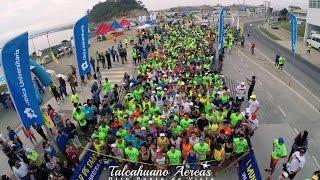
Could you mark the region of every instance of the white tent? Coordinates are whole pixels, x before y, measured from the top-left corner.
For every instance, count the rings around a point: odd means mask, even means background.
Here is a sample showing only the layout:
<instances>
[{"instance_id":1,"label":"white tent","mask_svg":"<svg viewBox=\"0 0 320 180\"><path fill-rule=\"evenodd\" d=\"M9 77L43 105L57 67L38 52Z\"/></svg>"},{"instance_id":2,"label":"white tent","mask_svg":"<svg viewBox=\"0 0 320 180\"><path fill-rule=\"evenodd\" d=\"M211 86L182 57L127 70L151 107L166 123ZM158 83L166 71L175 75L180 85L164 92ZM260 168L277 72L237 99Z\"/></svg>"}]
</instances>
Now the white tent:
<instances>
[{"instance_id":1,"label":"white tent","mask_svg":"<svg viewBox=\"0 0 320 180\"><path fill-rule=\"evenodd\" d=\"M153 27L149 24L145 24L136 28L139 29L145 29Z\"/></svg>"}]
</instances>

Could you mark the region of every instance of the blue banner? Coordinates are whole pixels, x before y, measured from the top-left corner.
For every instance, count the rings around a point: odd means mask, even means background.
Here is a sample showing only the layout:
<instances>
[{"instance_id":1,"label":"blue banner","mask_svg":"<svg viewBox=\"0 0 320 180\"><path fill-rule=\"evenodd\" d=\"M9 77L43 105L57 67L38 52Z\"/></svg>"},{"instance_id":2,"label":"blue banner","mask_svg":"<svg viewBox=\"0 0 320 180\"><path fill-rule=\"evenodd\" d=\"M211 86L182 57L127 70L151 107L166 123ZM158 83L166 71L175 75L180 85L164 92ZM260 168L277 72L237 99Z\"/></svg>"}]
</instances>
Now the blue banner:
<instances>
[{"instance_id":1,"label":"blue banner","mask_svg":"<svg viewBox=\"0 0 320 180\"><path fill-rule=\"evenodd\" d=\"M252 149L250 149L248 154L241 160L239 162L238 174L239 180L262 180L262 178L259 170L258 165L256 161L254 153Z\"/></svg>"},{"instance_id":2,"label":"blue banner","mask_svg":"<svg viewBox=\"0 0 320 180\"><path fill-rule=\"evenodd\" d=\"M88 44L88 16L84 16L84 17L78 20L74 26L73 32L74 34L74 39L76 56L79 72L80 76L83 77L91 72L90 61L89 63Z\"/></svg>"},{"instance_id":3,"label":"blue banner","mask_svg":"<svg viewBox=\"0 0 320 180\"><path fill-rule=\"evenodd\" d=\"M218 32L219 30L218 39L218 50L220 54L221 52L223 47L224 33L224 15L225 17L224 13L225 9L223 8L222 8L219 14L219 21Z\"/></svg>"},{"instance_id":4,"label":"blue banner","mask_svg":"<svg viewBox=\"0 0 320 180\"><path fill-rule=\"evenodd\" d=\"M22 122L25 127L30 127L34 123L43 124L42 116L41 113L36 96L31 76L28 46L28 33L24 33L8 42L4 45L1 58L3 71L6 78L8 88L10 92L11 97L19 116Z\"/></svg>"},{"instance_id":5,"label":"blue banner","mask_svg":"<svg viewBox=\"0 0 320 180\"><path fill-rule=\"evenodd\" d=\"M74 171L70 179L73 180L92 180L99 179L100 176L104 167L103 161L97 154L92 152L93 151L87 151L85 155L80 162Z\"/></svg>"},{"instance_id":6,"label":"blue banner","mask_svg":"<svg viewBox=\"0 0 320 180\"><path fill-rule=\"evenodd\" d=\"M292 53L295 53L296 52L297 38L297 19L295 15L294 14L290 14L291 31L291 47Z\"/></svg>"}]
</instances>

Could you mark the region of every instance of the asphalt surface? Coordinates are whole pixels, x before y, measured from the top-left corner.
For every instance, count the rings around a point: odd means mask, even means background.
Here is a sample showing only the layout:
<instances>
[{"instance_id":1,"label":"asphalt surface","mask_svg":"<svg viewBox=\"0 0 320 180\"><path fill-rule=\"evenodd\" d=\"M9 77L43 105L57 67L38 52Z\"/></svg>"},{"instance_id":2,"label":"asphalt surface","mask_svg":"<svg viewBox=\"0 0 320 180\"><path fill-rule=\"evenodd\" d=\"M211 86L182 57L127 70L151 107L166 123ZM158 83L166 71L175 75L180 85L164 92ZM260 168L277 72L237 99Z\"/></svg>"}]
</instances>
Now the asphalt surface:
<instances>
[{"instance_id":1,"label":"asphalt surface","mask_svg":"<svg viewBox=\"0 0 320 180\"><path fill-rule=\"evenodd\" d=\"M299 56L295 56L295 58L293 58L291 51L290 51L284 47L273 41L261 33L258 28L263 22L263 20L245 23L244 28L247 35L248 28L250 31L250 35L249 39L246 35L246 40L250 42L254 42L257 48L270 59L274 60L277 52L283 55L287 58L285 65L285 69L290 75L296 79L313 93L315 96L320 97L320 69L303 58ZM250 27L250 23L253 25Z\"/></svg>"},{"instance_id":2,"label":"asphalt surface","mask_svg":"<svg viewBox=\"0 0 320 180\"><path fill-rule=\"evenodd\" d=\"M253 145L261 173L264 178L267 174L264 171L269 165L272 148L272 139L280 137L285 137L287 150L290 152L292 143L294 138L298 132L305 130L309 131L309 144L306 156L306 164L302 170L295 179L303 179L310 178L313 172L320 169L319 161L320 147L320 121L319 102L315 99L320 97L319 89L320 87L320 70L301 57L296 57L295 62L288 58L287 62L284 69L287 73L275 69L269 59L273 60L277 52L288 57L290 57L290 51L282 47L265 36L258 31L258 26L263 21L251 22L253 26L245 25L246 31L249 27L251 29L250 38L245 37L249 43L254 42L258 51L252 56L248 44L245 48L237 47L232 51L232 55L227 55L224 66L224 72L225 76L239 83L252 75L257 75L257 81L254 93L257 95L261 105L261 110L258 115L260 126L253 138ZM281 173L282 165L286 159L281 159L273 176L273 180ZM295 82L290 83L292 78ZM305 88L300 87L301 85Z\"/></svg>"}]
</instances>

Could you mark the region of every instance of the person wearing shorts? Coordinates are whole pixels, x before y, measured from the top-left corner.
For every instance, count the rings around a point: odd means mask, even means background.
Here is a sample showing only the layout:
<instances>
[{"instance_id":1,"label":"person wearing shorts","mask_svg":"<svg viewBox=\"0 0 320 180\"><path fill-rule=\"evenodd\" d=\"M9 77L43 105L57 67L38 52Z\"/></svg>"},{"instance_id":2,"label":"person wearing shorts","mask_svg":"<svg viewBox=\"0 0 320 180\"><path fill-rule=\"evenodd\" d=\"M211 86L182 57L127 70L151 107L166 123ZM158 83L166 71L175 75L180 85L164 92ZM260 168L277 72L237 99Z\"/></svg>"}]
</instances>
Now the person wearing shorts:
<instances>
[{"instance_id":1,"label":"person wearing shorts","mask_svg":"<svg viewBox=\"0 0 320 180\"><path fill-rule=\"evenodd\" d=\"M284 138L280 137L281 138L275 139L273 141L273 150L271 156L270 164L270 168L269 169L265 169L265 171L270 172L268 179L269 177L270 179L280 158L284 158L287 157L287 151L284 142Z\"/></svg>"}]
</instances>

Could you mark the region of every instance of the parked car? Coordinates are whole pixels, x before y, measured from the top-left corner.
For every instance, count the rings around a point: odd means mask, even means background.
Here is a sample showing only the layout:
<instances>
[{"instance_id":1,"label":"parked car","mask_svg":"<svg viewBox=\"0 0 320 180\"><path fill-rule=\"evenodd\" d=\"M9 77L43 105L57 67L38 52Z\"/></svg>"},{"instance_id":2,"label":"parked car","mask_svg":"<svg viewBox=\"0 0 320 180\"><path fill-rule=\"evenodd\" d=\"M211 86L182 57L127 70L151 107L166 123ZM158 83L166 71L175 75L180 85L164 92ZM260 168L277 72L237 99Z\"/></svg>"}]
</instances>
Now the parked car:
<instances>
[{"instance_id":1,"label":"parked car","mask_svg":"<svg viewBox=\"0 0 320 180\"><path fill-rule=\"evenodd\" d=\"M312 34L308 40L307 38L307 45L309 45L309 44L314 48L320 51L320 34Z\"/></svg>"},{"instance_id":2,"label":"parked car","mask_svg":"<svg viewBox=\"0 0 320 180\"><path fill-rule=\"evenodd\" d=\"M271 27L273 29L279 29L279 25L277 24L272 24Z\"/></svg>"}]
</instances>

